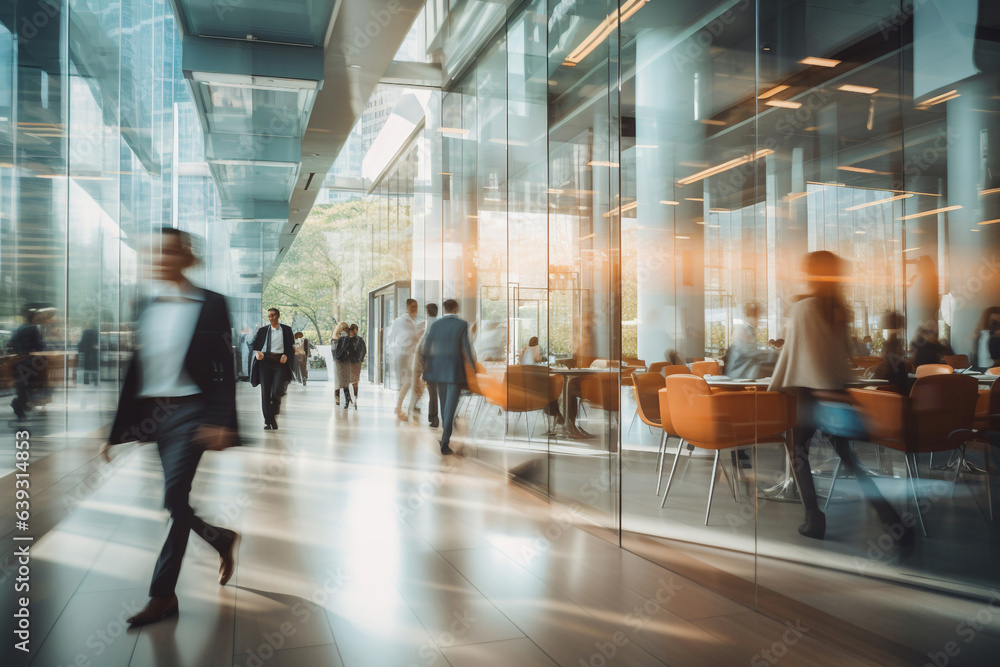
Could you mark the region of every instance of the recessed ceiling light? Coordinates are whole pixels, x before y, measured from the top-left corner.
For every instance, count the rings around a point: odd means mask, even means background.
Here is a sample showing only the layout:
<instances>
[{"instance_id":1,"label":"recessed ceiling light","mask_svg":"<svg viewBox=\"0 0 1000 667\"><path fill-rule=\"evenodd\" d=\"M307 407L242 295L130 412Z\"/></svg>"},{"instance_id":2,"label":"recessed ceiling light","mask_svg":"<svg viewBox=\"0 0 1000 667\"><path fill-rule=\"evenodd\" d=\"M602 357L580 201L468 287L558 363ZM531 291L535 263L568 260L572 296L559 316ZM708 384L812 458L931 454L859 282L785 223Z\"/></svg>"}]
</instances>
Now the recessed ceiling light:
<instances>
[{"instance_id":1,"label":"recessed ceiling light","mask_svg":"<svg viewBox=\"0 0 1000 667\"><path fill-rule=\"evenodd\" d=\"M878 88L847 84L839 86L838 89L842 91L859 93L864 94L873 94L878 92Z\"/></svg>"},{"instance_id":2,"label":"recessed ceiling light","mask_svg":"<svg viewBox=\"0 0 1000 667\"><path fill-rule=\"evenodd\" d=\"M801 108L802 104L798 102L789 101L785 100L768 100L765 104L769 106L792 109L796 109Z\"/></svg>"},{"instance_id":3,"label":"recessed ceiling light","mask_svg":"<svg viewBox=\"0 0 1000 667\"><path fill-rule=\"evenodd\" d=\"M352 64L347 67L354 69L361 69L361 65L356 64Z\"/></svg>"},{"instance_id":4,"label":"recessed ceiling light","mask_svg":"<svg viewBox=\"0 0 1000 667\"><path fill-rule=\"evenodd\" d=\"M757 96L759 100L760 99L766 99L789 88L789 85L778 85Z\"/></svg>"},{"instance_id":5,"label":"recessed ceiling light","mask_svg":"<svg viewBox=\"0 0 1000 667\"><path fill-rule=\"evenodd\" d=\"M798 62L802 63L800 64L830 68L835 67L842 62L838 60L815 57L807 57Z\"/></svg>"}]
</instances>

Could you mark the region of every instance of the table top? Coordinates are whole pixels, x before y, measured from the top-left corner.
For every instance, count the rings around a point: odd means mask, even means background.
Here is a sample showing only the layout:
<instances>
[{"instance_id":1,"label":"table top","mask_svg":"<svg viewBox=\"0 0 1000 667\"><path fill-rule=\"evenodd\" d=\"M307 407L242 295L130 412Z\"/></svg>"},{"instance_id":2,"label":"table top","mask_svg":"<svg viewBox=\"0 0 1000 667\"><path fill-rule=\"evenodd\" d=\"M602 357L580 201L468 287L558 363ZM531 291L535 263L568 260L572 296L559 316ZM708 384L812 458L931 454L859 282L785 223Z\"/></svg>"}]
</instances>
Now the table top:
<instances>
[{"instance_id":1,"label":"table top","mask_svg":"<svg viewBox=\"0 0 1000 667\"><path fill-rule=\"evenodd\" d=\"M743 379L733 379L717 376L714 378L706 377L706 382L711 386L719 386L765 388L769 387L771 382L771 378L766 378L753 380ZM871 386L881 386L888 385L890 381L882 379L863 379L861 380L852 380L847 382L846 386L852 388L857 388Z\"/></svg>"}]
</instances>

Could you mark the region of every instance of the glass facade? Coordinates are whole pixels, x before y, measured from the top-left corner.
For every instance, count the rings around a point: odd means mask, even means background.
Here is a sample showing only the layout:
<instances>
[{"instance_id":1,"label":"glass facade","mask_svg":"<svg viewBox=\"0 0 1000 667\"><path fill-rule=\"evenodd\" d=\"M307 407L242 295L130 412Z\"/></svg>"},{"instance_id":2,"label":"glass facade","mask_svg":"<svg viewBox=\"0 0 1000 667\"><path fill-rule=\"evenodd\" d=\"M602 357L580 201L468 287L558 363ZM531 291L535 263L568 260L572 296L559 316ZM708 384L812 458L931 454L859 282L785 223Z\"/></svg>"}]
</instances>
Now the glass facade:
<instances>
[{"instance_id":1,"label":"glass facade","mask_svg":"<svg viewBox=\"0 0 1000 667\"><path fill-rule=\"evenodd\" d=\"M395 169L370 194L379 229L399 229L397 197L413 192L412 293L421 303L455 297L473 328L483 391L463 405L470 454L560 502L592 522L596 533L775 616L808 606L826 621L852 623L879 639L924 650L921 640L879 619L879 594L919 588L929 595L986 597L996 585L997 537L985 446L947 438L951 432L988 426L991 375L978 375L959 417L917 377L926 361L980 372L1000 364L995 336L1000 290L993 254L1000 243L998 44L999 17L994 7L978 2L852 3L751 0L697 2L533 0L508 9L505 20L445 89L428 103L411 169ZM802 294L835 295L853 389L844 413L863 427L812 429L808 460L792 426L810 426L800 399L766 391L781 354L800 359L811 342L801 325L792 348L785 348ZM714 426L684 440L645 423L663 397L643 374L679 365L711 382L700 419ZM804 257L819 250L843 260L822 289L802 270ZM865 611L841 604L829 589L805 584L817 566L864 601ZM799 534L803 512L817 497L828 523L824 541ZM792 470L811 475L815 494L804 500ZM898 514L900 526L886 520L885 502ZM537 336L540 357L524 348ZM681 386L660 376L659 387Z\"/></svg>"},{"instance_id":2,"label":"glass facade","mask_svg":"<svg viewBox=\"0 0 1000 667\"><path fill-rule=\"evenodd\" d=\"M181 68L180 40L170 3L162 1L5 2L0 13L0 350L4 354L0 388L9 402L22 381L31 386L25 427L31 429L36 457L85 436L99 437L110 419L131 348L131 326L145 277L137 261L137 245L146 233L162 226L176 226L198 236L202 262L190 275L196 283L229 295L234 324L255 324L260 320L261 231L259 223L254 242L231 243L230 235L240 224L219 219L219 196L204 159L202 131ZM17 330L24 326L39 326L44 346L24 364L16 344Z\"/></svg>"}]
</instances>

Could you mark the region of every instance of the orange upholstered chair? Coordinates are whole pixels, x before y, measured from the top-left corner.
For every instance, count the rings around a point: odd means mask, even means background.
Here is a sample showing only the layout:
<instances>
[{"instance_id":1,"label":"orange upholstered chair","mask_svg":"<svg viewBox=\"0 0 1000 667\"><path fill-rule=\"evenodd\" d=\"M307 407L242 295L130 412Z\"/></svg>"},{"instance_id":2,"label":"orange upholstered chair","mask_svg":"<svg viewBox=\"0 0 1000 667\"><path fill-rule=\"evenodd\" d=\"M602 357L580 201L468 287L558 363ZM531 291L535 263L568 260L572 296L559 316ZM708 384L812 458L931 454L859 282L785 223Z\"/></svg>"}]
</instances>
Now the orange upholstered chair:
<instances>
[{"instance_id":1,"label":"orange upholstered chair","mask_svg":"<svg viewBox=\"0 0 1000 667\"><path fill-rule=\"evenodd\" d=\"M718 472L720 450L775 440L785 442L786 433L794 424L794 401L791 395L778 392L727 392L713 393L703 378L692 375L678 375L667 376L662 393L666 393L669 418L673 432L682 439L675 455L660 507L665 505L684 441L695 447L715 451L704 525L708 525L715 482ZM665 421L661 407L661 424Z\"/></svg>"},{"instance_id":2,"label":"orange upholstered chair","mask_svg":"<svg viewBox=\"0 0 1000 667\"><path fill-rule=\"evenodd\" d=\"M934 375L946 375L953 374L955 369L951 366L947 364L924 364L915 368L915 374L918 379Z\"/></svg>"},{"instance_id":3,"label":"orange upholstered chair","mask_svg":"<svg viewBox=\"0 0 1000 667\"><path fill-rule=\"evenodd\" d=\"M721 367L718 361L707 359L708 360L693 362L691 365L690 373L699 377L703 377L707 375L721 375Z\"/></svg>"},{"instance_id":4,"label":"orange upholstered chair","mask_svg":"<svg viewBox=\"0 0 1000 667\"><path fill-rule=\"evenodd\" d=\"M969 432L973 425L979 395L977 380L970 376L958 374L937 374L918 378L908 396L868 389L849 389L862 414L868 434L868 441L901 452L906 463L910 488L917 508L917 515L924 535L926 531L914 480L917 475L917 454L950 451L964 447L964 441L957 441L952 435L960 431ZM961 470L960 463L956 476L956 484Z\"/></svg>"}]
</instances>

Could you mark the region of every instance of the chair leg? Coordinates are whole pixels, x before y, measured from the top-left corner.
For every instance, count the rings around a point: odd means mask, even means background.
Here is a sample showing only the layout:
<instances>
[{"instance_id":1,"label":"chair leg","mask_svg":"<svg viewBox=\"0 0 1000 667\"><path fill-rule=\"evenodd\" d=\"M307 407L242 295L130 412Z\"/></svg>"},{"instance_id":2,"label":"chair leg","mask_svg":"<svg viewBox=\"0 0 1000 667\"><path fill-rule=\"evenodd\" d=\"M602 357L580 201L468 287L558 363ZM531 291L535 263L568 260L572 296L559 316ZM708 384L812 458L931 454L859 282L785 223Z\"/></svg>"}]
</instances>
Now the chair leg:
<instances>
[{"instance_id":1,"label":"chair leg","mask_svg":"<svg viewBox=\"0 0 1000 667\"><path fill-rule=\"evenodd\" d=\"M663 466L663 462L665 458L665 453L667 441L670 438L664 430L659 445L659 449L657 463L658 472L656 490L656 495L658 495L662 478Z\"/></svg>"},{"instance_id":2,"label":"chair leg","mask_svg":"<svg viewBox=\"0 0 1000 667\"><path fill-rule=\"evenodd\" d=\"M631 421L630 426L627 432L627 435L630 435L638 417L638 405Z\"/></svg>"},{"instance_id":3,"label":"chair leg","mask_svg":"<svg viewBox=\"0 0 1000 667\"><path fill-rule=\"evenodd\" d=\"M834 492L835 485L842 463L842 462L838 457L829 492L823 507L824 511L827 509Z\"/></svg>"},{"instance_id":4,"label":"chair leg","mask_svg":"<svg viewBox=\"0 0 1000 667\"><path fill-rule=\"evenodd\" d=\"M989 518L990 522L994 522L992 495L992 478L990 468L990 462L989 451L991 446L988 442L984 442L984 464L986 473L985 477L987 496Z\"/></svg>"},{"instance_id":5,"label":"chair leg","mask_svg":"<svg viewBox=\"0 0 1000 667\"><path fill-rule=\"evenodd\" d=\"M720 450L716 450L715 454L708 498L706 509L705 521L704 525L708 525L715 483L718 470L719 458Z\"/></svg>"},{"instance_id":6,"label":"chair leg","mask_svg":"<svg viewBox=\"0 0 1000 667\"><path fill-rule=\"evenodd\" d=\"M927 533L924 521L920 507L920 502L917 494L916 485L916 480L919 479L915 474L914 470L916 467L916 458L915 454L904 454L904 459L907 466L909 484L916 507L916 512L922 533L926 537ZM913 458L911 470L911 456Z\"/></svg>"},{"instance_id":7,"label":"chair leg","mask_svg":"<svg viewBox=\"0 0 1000 667\"><path fill-rule=\"evenodd\" d=\"M683 445L684 445L684 440L682 437L679 441L678 446L667 482L664 491L664 495L661 501L661 508L665 507L666 500L677 466Z\"/></svg>"},{"instance_id":8,"label":"chair leg","mask_svg":"<svg viewBox=\"0 0 1000 667\"><path fill-rule=\"evenodd\" d=\"M956 492L962 470L966 462L965 449L964 444L960 449L960 455L958 463L956 467L955 475L951 497L954 498L955 492Z\"/></svg>"}]
</instances>

